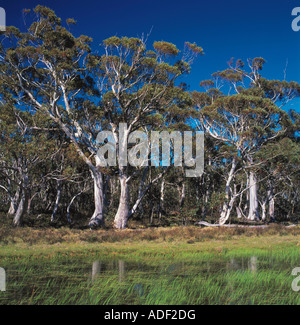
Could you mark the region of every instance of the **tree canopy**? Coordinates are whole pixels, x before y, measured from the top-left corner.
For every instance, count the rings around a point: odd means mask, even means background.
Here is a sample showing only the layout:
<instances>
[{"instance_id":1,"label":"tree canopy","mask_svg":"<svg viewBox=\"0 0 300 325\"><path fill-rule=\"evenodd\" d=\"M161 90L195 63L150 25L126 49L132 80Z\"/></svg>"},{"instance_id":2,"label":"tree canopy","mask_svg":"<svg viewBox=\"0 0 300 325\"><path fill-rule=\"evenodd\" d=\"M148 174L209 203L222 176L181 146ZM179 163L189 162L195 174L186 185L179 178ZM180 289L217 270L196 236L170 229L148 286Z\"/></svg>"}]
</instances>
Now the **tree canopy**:
<instances>
[{"instance_id":1,"label":"tree canopy","mask_svg":"<svg viewBox=\"0 0 300 325\"><path fill-rule=\"evenodd\" d=\"M233 218L237 222L253 222L298 221L299 211L299 112L286 110L286 105L300 95L300 86L296 81L270 80L263 76L265 58L257 57L246 61L231 59L226 69L212 73L210 80L199 80L201 91L190 91L186 82L194 61L204 53L201 46L187 41L180 50L173 44L162 40L153 42L151 47L144 38L113 36L104 40L96 47L91 37L83 35L76 37L68 27L76 22L69 18L65 23L49 8L39 5L33 9L31 25L22 31L11 25L0 37L0 199L3 212L11 218L17 227L42 214L49 217L49 223L79 223L91 227L104 226L107 221L118 229L125 229L130 218L141 222L171 224L175 215L183 223L205 220L222 225ZM147 134L149 148L151 144L150 132L155 131L203 131L205 136L204 171L201 177L186 178L182 166L151 166L149 154L144 165L136 167L121 164L122 153L132 146L130 133L141 130ZM111 132L116 145L116 166L103 166L96 153L103 144L97 143L97 136L103 129ZM174 139L170 139L171 146L174 153ZM135 155L140 156L140 151L136 150Z\"/></svg>"}]
</instances>

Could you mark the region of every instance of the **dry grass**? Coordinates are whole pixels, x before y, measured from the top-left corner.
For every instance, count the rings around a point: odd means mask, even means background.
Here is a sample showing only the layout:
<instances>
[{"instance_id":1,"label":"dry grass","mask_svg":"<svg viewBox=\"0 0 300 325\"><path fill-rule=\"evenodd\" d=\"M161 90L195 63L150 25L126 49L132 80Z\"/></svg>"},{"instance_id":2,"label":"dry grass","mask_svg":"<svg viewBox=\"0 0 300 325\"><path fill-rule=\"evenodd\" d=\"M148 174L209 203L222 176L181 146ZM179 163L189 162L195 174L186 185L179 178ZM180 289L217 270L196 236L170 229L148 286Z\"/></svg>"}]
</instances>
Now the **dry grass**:
<instances>
[{"instance_id":1,"label":"dry grass","mask_svg":"<svg viewBox=\"0 0 300 325\"><path fill-rule=\"evenodd\" d=\"M30 245L37 244L75 243L85 242L92 243L137 242L143 241L152 242L180 242L190 244L214 240L220 240L224 241L236 238L245 237L257 237L277 235L282 236L286 236L291 235L296 236L300 236L300 226L288 228L280 225L271 225L266 228L209 228L211 227L202 228L194 226L182 227L171 227L165 228L161 227L157 227L141 229L128 229L120 231L112 229L84 230L65 228L61 228L57 229L53 228L36 229L27 227L23 228L14 228L6 226L1 226L0 231L0 245L5 245L17 243L25 243Z\"/></svg>"}]
</instances>

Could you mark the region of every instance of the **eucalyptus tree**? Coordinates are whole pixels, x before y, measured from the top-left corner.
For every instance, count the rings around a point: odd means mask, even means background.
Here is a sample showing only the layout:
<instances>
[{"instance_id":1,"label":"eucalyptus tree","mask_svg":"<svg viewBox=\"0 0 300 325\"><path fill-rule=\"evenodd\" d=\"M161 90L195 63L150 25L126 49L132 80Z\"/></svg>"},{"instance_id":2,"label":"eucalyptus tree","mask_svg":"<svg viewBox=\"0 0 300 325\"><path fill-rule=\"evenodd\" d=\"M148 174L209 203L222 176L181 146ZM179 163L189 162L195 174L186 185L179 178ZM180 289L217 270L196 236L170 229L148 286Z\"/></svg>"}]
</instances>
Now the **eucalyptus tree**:
<instances>
[{"instance_id":1,"label":"eucalyptus tree","mask_svg":"<svg viewBox=\"0 0 300 325\"><path fill-rule=\"evenodd\" d=\"M98 225L103 223L103 177L96 154L95 139L103 116L101 109L97 108L89 98L94 98L99 94L95 90L91 73L94 63L94 58L91 54L90 46L92 39L86 36L75 37L68 29L63 26L60 18L50 9L39 5L33 11L33 22L24 33L13 27L8 27L2 39L0 54L0 65L1 81L10 92L14 104L21 109L25 108L33 115L39 112L46 115L63 131L73 144L79 156L89 168L94 180L94 197L95 209L90 222ZM67 20L67 24L73 24L74 20Z\"/></svg>"},{"instance_id":2,"label":"eucalyptus tree","mask_svg":"<svg viewBox=\"0 0 300 325\"><path fill-rule=\"evenodd\" d=\"M89 225L100 225L104 223L103 208L104 201L103 188L103 170L97 152L96 138L99 131L109 125L115 137L119 122L127 123L128 127L124 132L126 142L130 132L152 123L160 117L160 113L173 104L179 90L173 85L176 79L189 71L189 64L197 54L202 54L202 49L195 44L186 43L186 50L181 59L171 63L180 52L175 45L165 42L157 42L153 44L154 51L146 51L146 45L143 40L135 38L122 38L112 37L103 42L105 55L91 55L92 38L85 36L75 37L62 23L61 19L50 9L39 5L33 11L33 22L24 33L13 27L8 27L1 44L0 55L0 70L2 81L10 92L17 107L25 107L32 113L43 112L63 130L74 146L79 156L90 169L94 182L94 197L95 209ZM116 215L115 227L125 228L128 214L128 184L129 177L127 167L119 166L118 171L121 190L119 208ZM68 26L76 22L67 19ZM94 86L97 77L98 89Z\"/></svg>"},{"instance_id":3,"label":"eucalyptus tree","mask_svg":"<svg viewBox=\"0 0 300 325\"><path fill-rule=\"evenodd\" d=\"M134 172L127 162L127 153L123 154L127 149L127 143L135 144L138 139L148 147L150 138L145 139L139 138L138 131L145 131L148 136L150 130L174 126L174 122L188 116L186 108L190 100L188 95L183 88L175 85L175 81L181 76L188 73L190 69L190 64L196 55L202 54L202 49L195 44L185 43L186 48L182 57L178 59L179 51L175 45L164 41L154 42L152 50L147 50L143 39L122 37L112 37L103 41L103 45L105 54L99 57L98 88L101 95L100 105L109 123L113 137L116 150L115 163L117 167L120 186L120 195L119 204L114 223L116 228L125 228L129 216L133 214L151 184L161 178L164 172L161 173L139 193L138 199L131 210L129 206L129 183ZM138 166L142 170L149 165L149 152L141 152L140 147L132 155L140 160Z\"/></svg>"},{"instance_id":4,"label":"eucalyptus tree","mask_svg":"<svg viewBox=\"0 0 300 325\"><path fill-rule=\"evenodd\" d=\"M255 155L255 160L262 161L266 162L259 167L257 172L264 181L261 185L261 189L259 195L259 200L262 212L261 220L266 220L275 221L276 215L280 217L281 220L298 217L296 214L296 208L299 203L299 192L300 168L300 147L299 142L287 137L285 137L277 141L271 142L265 146ZM277 206L277 213L276 212L275 206ZM279 210L282 216L278 211Z\"/></svg>"},{"instance_id":5,"label":"eucalyptus tree","mask_svg":"<svg viewBox=\"0 0 300 325\"><path fill-rule=\"evenodd\" d=\"M36 193L38 193L42 183L46 181L47 172L41 177L42 166L46 165L48 161L56 153L57 149L53 141L49 138L47 133L36 131L40 128L33 122L32 116L28 112L18 110L12 105L7 97L2 95L6 93L2 91L1 101L2 101L0 113L0 188L6 192L10 202L10 207L8 211L8 215L12 216L14 226L20 226L23 222L23 218L30 206L32 200Z\"/></svg>"},{"instance_id":6,"label":"eucalyptus tree","mask_svg":"<svg viewBox=\"0 0 300 325\"><path fill-rule=\"evenodd\" d=\"M203 93L193 92L192 95L196 109L199 115L196 120L209 136L225 143L232 148L232 154L230 160L230 167L226 181L225 192L225 199L219 221L223 225L228 219L237 197L247 189L249 193L249 203L248 220L259 220L259 206L257 190L258 182L255 171L256 166L255 155L266 144L279 138L287 131L291 124L288 114L282 109L283 105L299 95L300 85L294 82L265 80L260 74L265 61L261 58L256 58L248 61L249 72L244 67L244 63L238 59L235 64L230 60L228 69L212 74L213 79L204 84L209 88ZM238 192L232 188L235 175L242 170L246 172L248 180L246 189L240 188ZM220 89L227 85L228 94L220 93Z\"/></svg>"}]
</instances>

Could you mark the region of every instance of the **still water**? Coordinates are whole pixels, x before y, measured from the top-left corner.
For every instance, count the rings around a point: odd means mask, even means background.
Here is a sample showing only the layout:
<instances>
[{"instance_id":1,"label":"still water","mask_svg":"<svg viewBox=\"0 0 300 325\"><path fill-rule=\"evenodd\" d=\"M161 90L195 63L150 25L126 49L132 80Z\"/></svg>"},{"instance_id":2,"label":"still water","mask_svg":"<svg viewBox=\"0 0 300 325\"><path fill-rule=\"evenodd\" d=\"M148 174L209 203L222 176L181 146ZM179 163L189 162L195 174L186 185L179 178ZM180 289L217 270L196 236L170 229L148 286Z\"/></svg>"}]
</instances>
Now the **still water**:
<instances>
[{"instance_id":1,"label":"still water","mask_svg":"<svg viewBox=\"0 0 300 325\"><path fill-rule=\"evenodd\" d=\"M153 266L147 266L146 264L129 262L120 259L109 261L97 260L92 263L90 278L93 281L106 274L114 274L118 275L118 281L121 282L125 281L127 271L131 275L136 272L142 273L146 276L152 276L156 274L162 276L192 276L198 273L208 273L223 270L224 272L233 271L242 271L240 272L248 271L254 274L257 272L258 266L258 261L256 256L251 256L250 258L240 259L231 258L226 263L209 263L209 262L192 265L183 263L174 263L157 267Z\"/></svg>"},{"instance_id":2,"label":"still water","mask_svg":"<svg viewBox=\"0 0 300 325\"><path fill-rule=\"evenodd\" d=\"M290 288L290 271L292 265L270 257L258 257L254 255L247 257L222 257L214 259L209 259L182 261L161 260L156 263L145 263L124 259L97 259L93 260L89 257L76 257L67 256L63 259L43 260L38 259L19 263L17 262L5 266L6 274L6 292L0 292L0 305L7 304L240 304L256 303L258 301L262 303L281 303L298 304L300 298Z\"/></svg>"}]
</instances>

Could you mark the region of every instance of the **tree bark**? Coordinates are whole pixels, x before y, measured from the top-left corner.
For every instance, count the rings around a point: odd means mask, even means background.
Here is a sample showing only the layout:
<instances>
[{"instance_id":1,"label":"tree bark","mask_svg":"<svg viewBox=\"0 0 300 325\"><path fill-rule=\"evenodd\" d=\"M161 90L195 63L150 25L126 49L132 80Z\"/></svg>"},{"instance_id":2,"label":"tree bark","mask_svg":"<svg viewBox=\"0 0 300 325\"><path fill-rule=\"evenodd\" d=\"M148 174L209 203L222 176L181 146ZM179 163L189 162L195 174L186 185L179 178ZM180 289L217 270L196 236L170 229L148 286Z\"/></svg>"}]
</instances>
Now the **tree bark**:
<instances>
[{"instance_id":1,"label":"tree bark","mask_svg":"<svg viewBox=\"0 0 300 325\"><path fill-rule=\"evenodd\" d=\"M264 221L266 220L266 204L267 200L263 200L265 201L261 202L261 208L262 212L261 215L261 220Z\"/></svg>"},{"instance_id":2,"label":"tree bark","mask_svg":"<svg viewBox=\"0 0 300 325\"><path fill-rule=\"evenodd\" d=\"M55 220L56 215L58 210L58 206L60 201L61 195L61 182L62 182L61 180L57 180L57 191L56 198L54 206L51 217L51 222L54 222Z\"/></svg>"},{"instance_id":3,"label":"tree bark","mask_svg":"<svg viewBox=\"0 0 300 325\"><path fill-rule=\"evenodd\" d=\"M249 178L249 207L248 220L254 221L255 220L259 220L259 211L257 187L257 181L255 173L252 171L250 171Z\"/></svg>"},{"instance_id":4,"label":"tree bark","mask_svg":"<svg viewBox=\"0 0 300 325\"><path fill-rule=\"evenodd\" d=\"M11 198L11 202L10 207L8 211L8 215L11 216L15 215L16 212L18 207L18 204L20 193L19 187L18 187L16 192L14 196L14 197Z\"/></svg>"},{"instance_id":5,"label":"tree bark","mask_svg":"<svg viewBox=\"0 0 300 325\"><path fill-rule=\"evenodd\" d=\"M164 212L164 207L165 191L165 179L163 178L161 183L160 192L159 210L159 220L160 222L162 215L163 210Z\"/></svg>"},{"instance_id":6,"label":"tree bark","mask_svg":"<svg viewBox=\"0 0 300 325\"><path fill-rule=\"evenodd\" d=\"M236 167L237 164L235 159L233 159L232 162L231 168L229 174L227 178L225 190L225 201L222 208L221 214L219 219L219 223L223 225L229 219L233 204L235 200L235 196L232 196L229 202L228 203L230 192L230 186L234 176L234 174Z\"/></svg>"},{"instance_id":7,"label":"tree bark","mask_svg":"<svg viewBox=\"0 0 300 325\"><path fill-rule=\"evenodd\" d=\"M129 213L128 218L130 217L139 209L141 214L143 214L143 206L142 201L148 189L149 188L144 189L144 185L149 168L148 166L146 167L145 167L139 187L138 194L135 204L134 204Z\"/></svg>"},{"instance_id":8,"label":"tree bark","mask_svg":"<svg viewBox=\"0 0 300 325\"><path fill-rule=\"evenodd\" d=\"M129 208L129 188L128 184L127 179L126 167L120 167L119 184L120 182L120 193L119 204L117 212L115 216L114 223L114 227L118 229L125 229L127 225L128 217L130 209Z\"/></svg>"},{"instance_id":9,"label":"tree bark","mask_svg":"<svg viewBox=\"0 0 300 325\"><path fill-rule=\"evenodd\" d=\"M39 192L34 193L32 196L30 192L30 199L29 197L28 201L27 213L29 216L32 210L31 208L32 206L32 201L34 198L38 193Z\"/></svg>"},{"instance_id":10,"label":"tree bark","mask_svg":"<svg viewBox=\"0 0 300 325\"><path fill-rule=\"evenodd\" d=\"M272 182L270 182L268 190L269 207L268 211L269 217L271 221L275 221L275 204L274 191Z\"/></svg>"},{"instance_id":11,"label":"tree bark","mask_svg":"<svg viewBox=\"0 0 300 325\"><path fill-rule=\"evenodd\" d=\"M94 201L95 209L93 214L89 222L89 227L93 227L102 226L104 225L103 204L104 206L103 185L103 174L99 171L95 170L93 171L92 172L92 176L94 184Z\"/></svg>"},{"instance_id":12,"label":"tree bark","mask_svg":"<svg viewBox=\"0 0 300 325\"><path fill-rule=\"evenodd\" d=\"M27 172L28 172L26 167L20 168L20 172L22 181L21 197L18 206L17 210L14 216L13 223L14 226L18 227L22 225L23 221L23 217L25 214L27 210L28 204L28 183L29 181Z\"/></svg>"},{"instance_id":13,"label":"tree bark","mask_svg":"<svg viewBox=\"0 0 300 325\"><path fill-rule=\"evenodd\" d=\"M224 225L229 218L233 207L234 202L236 197L234 196L232 196L228 204L226 202L226 206L224 207L223 205L223 211L222 209L221 215L219 221L220 226L221 225Z\"/></svg>"},{"instance_id":14,"label":"tree bark","mask_svg":"<svg viewBox=\"0 0 300 325\"><path fill-rule=\"evenodd\" d=\"M101 171L100 170L100 160L98 156L95 156L96 163L96 167L95 168L91 168L91 172L94 184L94 201L95 209L93 214L89 222L89 227L93 227L104 226L104 216L103 212L104 204L103 183L103 175Z\"/></svg>"},{"instance_id":15,"label":"tree bark","mask_svg":"<svg viewBox=\"0 0 300 325\"><path fill-rule=\"evenodd\" d=\"M14 216L13 223L14 226L18 227L22 225L23 221L23 217L25 214L27 210L28 202L28 196L26 188L25 187L22 191L21 196L17 210Z\"/></svg>"},{"instance_id":16,"label":"tree bark","mask_svg":"<svg viewBox=\"0 0 300 325\"><path fill-rule=\"evenodd\" d=\"M185 183L183 180L181 186L180 185L178 189L179 193L179 199L180 207L183 207L185 200L186 192Z\"/></svg>"}]
</instances>

